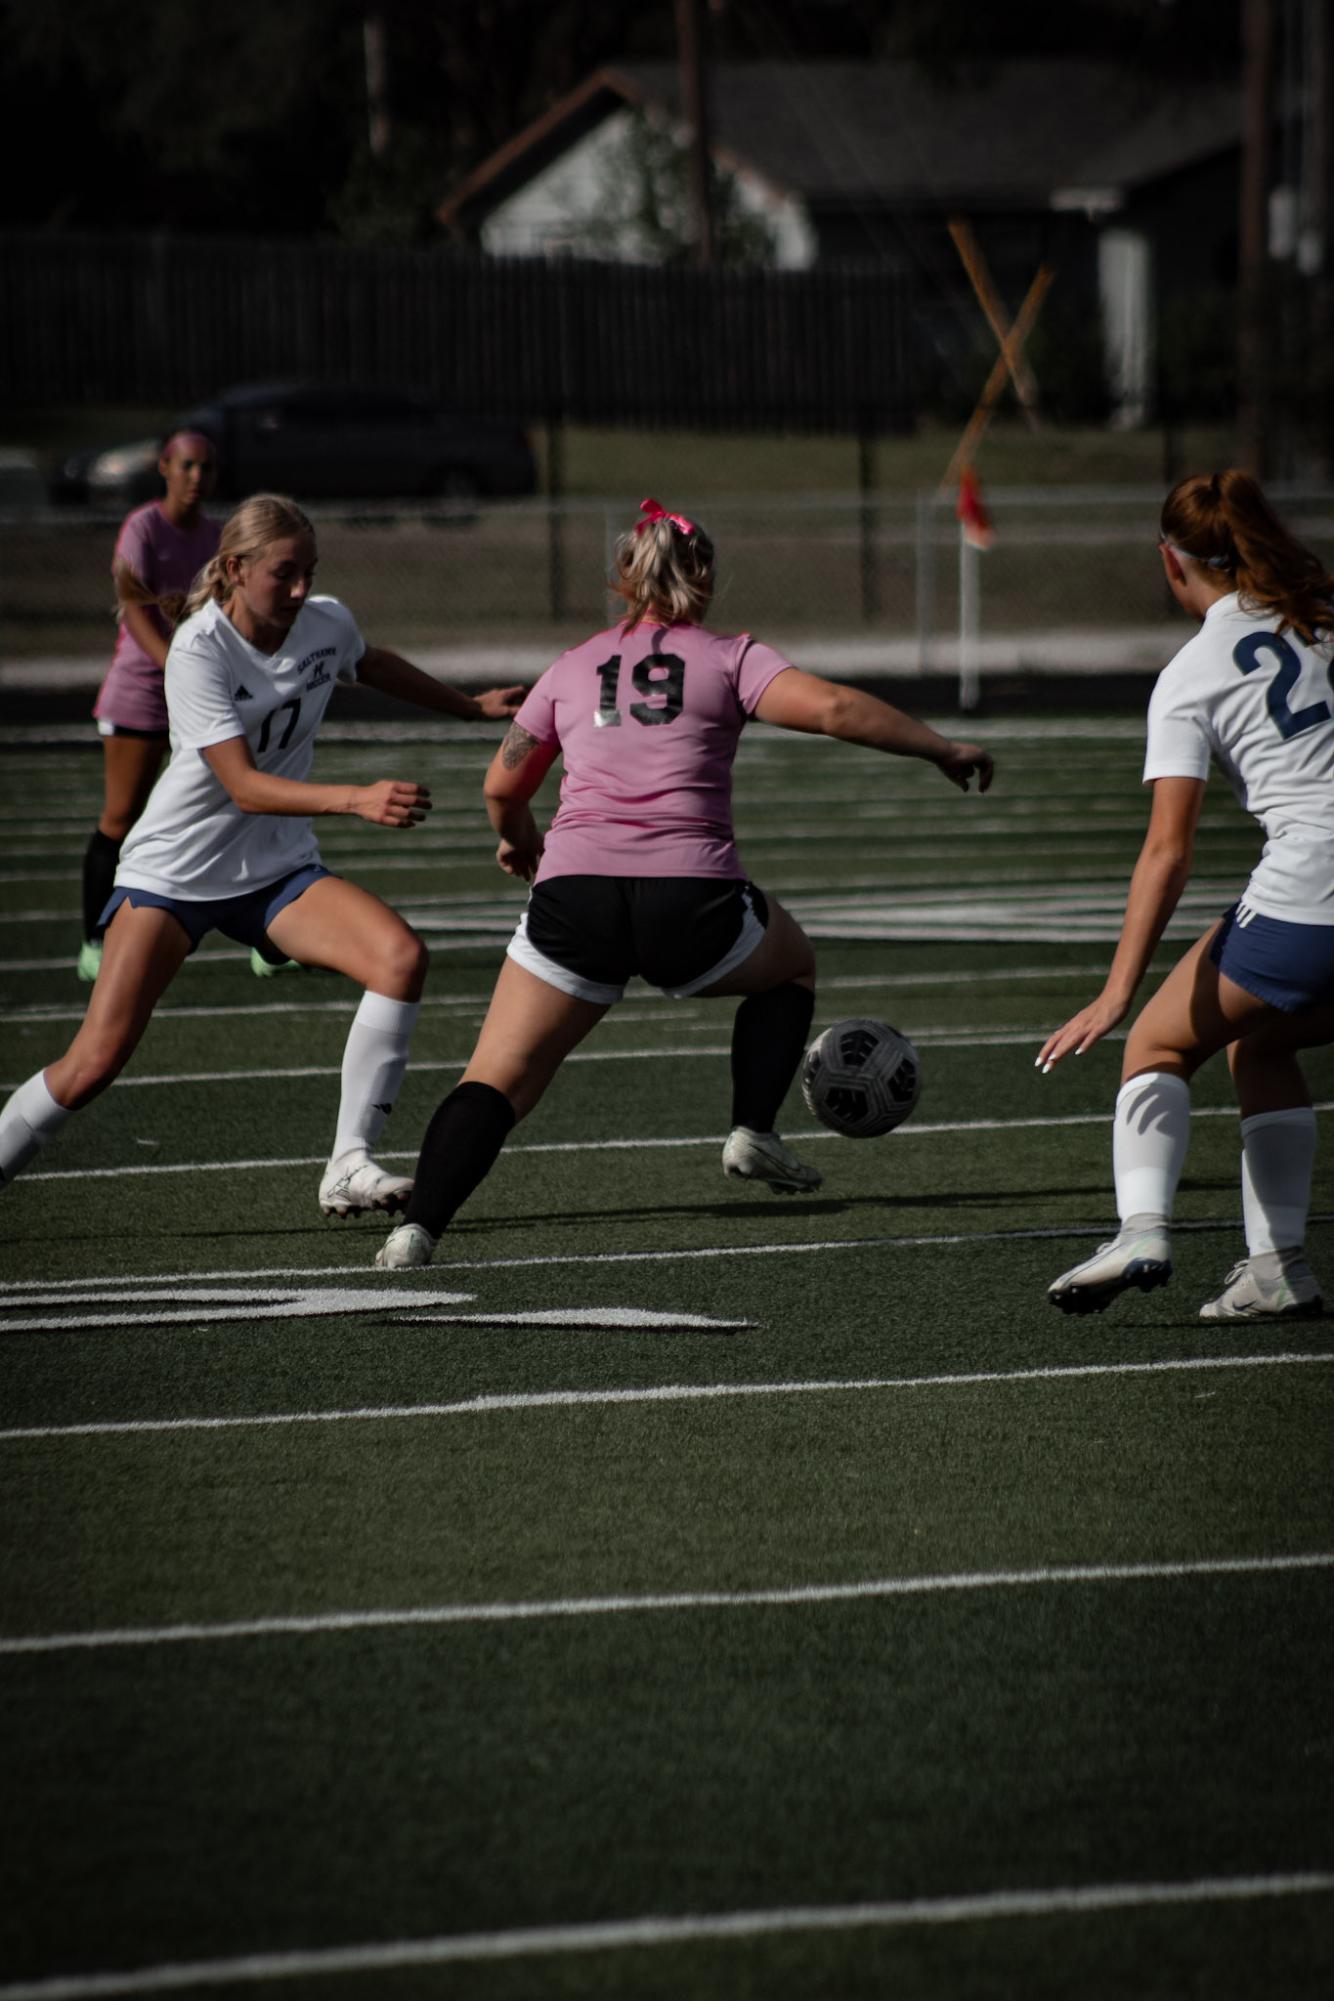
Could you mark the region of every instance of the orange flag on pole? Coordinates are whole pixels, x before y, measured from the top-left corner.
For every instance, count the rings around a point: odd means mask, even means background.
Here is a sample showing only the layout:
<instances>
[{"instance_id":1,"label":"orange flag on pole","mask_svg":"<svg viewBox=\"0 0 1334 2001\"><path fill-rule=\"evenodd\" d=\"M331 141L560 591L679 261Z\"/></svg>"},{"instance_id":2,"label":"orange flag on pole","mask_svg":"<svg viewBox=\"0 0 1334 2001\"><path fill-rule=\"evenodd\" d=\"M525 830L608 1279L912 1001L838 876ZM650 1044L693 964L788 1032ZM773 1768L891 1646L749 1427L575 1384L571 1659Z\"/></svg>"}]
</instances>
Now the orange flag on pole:
<instances>
[{"instance_id":1,"label":"orange flag on pole","mask_svg":"<svg viewBox=\"0 0 1334 2001\"><path fill-rule=\"evenodd\" d=\"M965 466L961 472L959 494L956 511L964 539L977 549L988 549L994 541L994 528L982 498L980 485L972 466Z\"/></svg>"}]
</instances>

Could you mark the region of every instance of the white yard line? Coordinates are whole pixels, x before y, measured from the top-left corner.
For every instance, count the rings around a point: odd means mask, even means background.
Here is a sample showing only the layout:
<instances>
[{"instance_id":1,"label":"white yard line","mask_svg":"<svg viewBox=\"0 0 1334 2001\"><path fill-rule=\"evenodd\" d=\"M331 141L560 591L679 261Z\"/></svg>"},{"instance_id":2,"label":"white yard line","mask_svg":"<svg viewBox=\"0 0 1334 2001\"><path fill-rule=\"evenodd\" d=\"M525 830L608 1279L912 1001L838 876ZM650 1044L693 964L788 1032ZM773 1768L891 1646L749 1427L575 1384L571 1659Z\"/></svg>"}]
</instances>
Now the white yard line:
<instances>
[{"instance_id":1,"label":"white yard line","mask_svg":"<svg viewBox=\"0 0 1334 2001\"><path fill-rule=\"evenodd\" d=\"M729 1591L690 1591L362 1609L215 1622L183 1622L172 1625L98 1629L0 1638L0 1657L285 1637L303 1638L370 1630L420 1628L699 1611L741 1611L764 1607L783 1608L1024 1589L1321 1572L1334 1569L1334 1550L1259 1556L1207 1558L1183 1562L1051 1565L1026 1569L928 1574L825 1584Z\"/></svg>"},{"instance_id":2,"label":"white yard line","mask_svg":"<svg viewBox=\"0 0 1334 2001\"><path fill-rule=\"evenodd\" d=\"M1106 971L1106 961L1083 964L951 971L833 975L819 980L819 992L865 988L894 991L901 987L950 988L996 982L1102 978ZM354 1003L351 993L345 999L325 1001L305 1000L210 1006L160 1005L154 1012L154 1020L249 1017L338 1013L350 1019ZM37 1005L9 1010L9 1021L82 1021L87 1008ZM492 995L489 990L464 996L426 996L421 1005L426 1009L486 1008ZM663 1002L657 998L652 1002L653 1018L663 1019ZM670 1019L681 1019L681 1004L671 1003ZM612 1019L624 1021L631 998ZM68 966L68 959L45 963ZM222 957L222 953L207 953L208 958ZM0 961L0 973L7 969Z\"/></svg>"},{"instance_id":3,"label":"white yard line","mask_svg":"<svg viewBox=\"0 0 1334 2001\"><path fill-rule=\"evenodd\" d=\"M24 1175L25 1182L222 1172L248 1172L261 1169L284 1170L326 1166L326 1156L293 1157L156 1164L135 1163L100 1169L92 1168L35 1171ZM992 1131L1009 1132L1112 1124L1110 1110L1093 1113L1012 1120L1001 1119L942 1122L908 1122L897 1130L896 1140ZM588 1152L671 1150L722 1146L726 1134L696 1136L605 1138L563 1142L518 1143L505 1149L506 1157L528 1154L564 1154ZM787 1138L799 1144L840 1141L840 1136L821 1127L788 1133ZM1236 1106L1194 1107L1192 1119L1237 1118ZM415 1161L415 1152L387 1150L377 1154L382 1161ZM1316 1103L1317 1113L1334 1110L1334 1100Z\"/></svg>"},{"instance_id":4,"label":"white yard line","mask_svg":"<svg viewBox=\"0 0 1334 2001\"><path fill-rule=\"evenodd\" d=\"M138 1967L126 1972L89 1973L0 1985L0 2001L106 2001L207 1987L541 1957L730 1942L807 1932L836 1933L871 1929L934 1928L1012 1920L1096 1915L1110 1912L1328 1895L1334 1888L1334 1874L1312 1870L1261 1875L1075 1885L833 1905L814 1905L634 1918L377 1942Z\"/></svg>"},{"instance_id":5,"label":"white yard line","mask_svg":"<svg viewBox=\"0 0 1334 2001\"><path fill-rule=\"evenodd\" d=\"M171 1072L119 1076L112 1088L165 1087L340 1076L339 1064L294 1066L266 1066L249 1069ZM579 1049L564 1058L564 1065L649 1060L684 1062L702 1058L727 1058L730 1054L730 1043L679 1046L658 1044L614 1049ZM948 1030L915 1030L913 1038L920 1048L973 1048L1011 1046L1036 1046L1042 1041L1042 1029L997 1030L967 1026ZM462 1069L467 1059L463 1054L447 1059L414 1059L411 1068L416 1074ZM16 1078L0 1084L0 1092L12 1091L23 1080ZM1120 1029L1103 1038L1107 1041L1125 1040L1126 1031ZM627 1024L634 1018L621 1015L620 1021Z\"/></svg>"},{"instance_id":6,"label":"white yard line","mask_svg":"<svg viewBox=\"0 0 1334 2001\"><path fill-rule=\"evenodd\" d=\"M669 1385L616 1389L539 1391L484 1395L448 1403L307 1410L244 1415L110 1421L0 1429L0 1443L58 1439L135 1436L361 1422L404 1422L590 1406L612 1406L722 1400L738 1398L909 1392L1029 1384L1057 1384L1107 1378L1334 1364L1334 1352L1283 1352L1233 1356L1210 1356L920 1376Z\"/></svg>"}]
</instances>

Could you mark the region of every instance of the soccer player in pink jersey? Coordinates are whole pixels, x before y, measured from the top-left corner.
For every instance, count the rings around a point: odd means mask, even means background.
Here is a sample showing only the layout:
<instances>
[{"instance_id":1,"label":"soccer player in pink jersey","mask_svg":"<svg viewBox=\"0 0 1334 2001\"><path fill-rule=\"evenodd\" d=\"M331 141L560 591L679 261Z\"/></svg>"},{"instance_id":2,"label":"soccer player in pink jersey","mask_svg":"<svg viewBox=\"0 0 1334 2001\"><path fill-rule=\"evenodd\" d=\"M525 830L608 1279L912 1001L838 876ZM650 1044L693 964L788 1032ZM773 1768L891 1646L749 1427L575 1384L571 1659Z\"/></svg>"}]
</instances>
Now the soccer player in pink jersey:
<instances>
[{"instance_id":1,"label":"soccer player in pink jersey","mask_svg":"<svg viewBox=\"0 0 1334 2001\"><path fill-rule=\"evenodd\" d=\"M119 531L112 562L119 618L113 659L93 707L104 749L104 805L86 850L83 867L83 941L76 966L80 980L95 980L102 956L101 913L111 893L122 842L142 812L168 748L169 729L163 676L174 616L194 580L217 551L220 529L202 510L216 483L216 458L212 442L200 432L177 432L166 439L157 465L166 489L164 496L132 511Z\"/></svg>"},{"instance_id":2,"label":"soccer player in pink jersey","mask_svg":"<svg viewBox=\"0 0 1334 2001\"><path fill-rule=\"evenodd\" d=\"M615 588L628 607L623 621L563 655L529 692L488 772L485 794L502 870L533 885L464 1077L434 1113L423 1142L410 1205L375 1260L386 1269L425 1265L449 1219L490 1169L513 1124L536 1105L566 1055L584 1039L636 973L672 997L738 997L732 1042L732 1128L723 1150L724 1172L789 1193L818 1189L822 1176L793 1155L774 1127L803 1052L813 1015L815 969L811 943L788 912L747 879L736 849L731 818L731 771L740 733L749 718L927 760L962 789L990 784L993 760L976 744L951 740L868 694L803 673L749 634L720 635L701 623L711 604L715 571L714 545L699 525L646 499L638 524L617 542ZM544 839L530 804L558 755L565 761L558 810Z\"/></svg>"}]
</instances>

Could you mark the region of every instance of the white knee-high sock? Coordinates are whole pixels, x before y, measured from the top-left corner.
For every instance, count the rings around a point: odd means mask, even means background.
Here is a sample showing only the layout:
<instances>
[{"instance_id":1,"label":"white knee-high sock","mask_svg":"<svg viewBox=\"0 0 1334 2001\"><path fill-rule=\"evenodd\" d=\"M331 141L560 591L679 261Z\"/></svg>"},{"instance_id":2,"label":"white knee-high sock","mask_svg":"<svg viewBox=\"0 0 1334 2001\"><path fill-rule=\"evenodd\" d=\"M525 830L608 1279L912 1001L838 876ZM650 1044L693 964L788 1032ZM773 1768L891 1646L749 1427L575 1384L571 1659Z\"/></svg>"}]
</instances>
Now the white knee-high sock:
<instances>
[{"instance_id":1,"label":"white knee-high sock","mask_svg":"<svg viewBox=\"0 0 1334 2001\"><path fill-rule=\"evenodd\" d=\"M350 1153L369 1153L380 1134L390 1112L407 1065L411 1040L421 1003L400 1001L366 990L349 1032L343 1060L341 1099L331 1161Z\"/></svg>"},{"instance_id":2,"label":"white knee-high sock","mask_svg":"<svg viewBox=\"0 0 1334 2001\"><path fill-rule=\"evenodd\" d=\"M1118 1215L1123 1223L1132 1217L1153 1216L1170 1219L1189 1137L1190 1095L1187 1082L1169 1073L1145 1072L1123 1084L1116 1099L1113 1142L1114 1170Z\"/></svg>"},{"instance_id":3,"label":"white knee-high sock","mask_svg":"<svg viewBox=\"0 0 1334 2001\"><path fill-rule=\"evenodd\" d=\"M1317 1133L1315 1112L1310 1106L1254 1115L1242 1120L1242 1192L1246 1243L1251 1256L1301 1246L1304 1242L1310 1199Z\"/></svg>"},{"instance_id":4,"label":"white knee-high sock","mask_svg":"<svg viewBox=\"0 0 1334 2001\"><path fill-rule=\"evenodd\" d=\"M37 1072L13 1093L0 1113L0 1180L11 1180L73 1114L70 1109L59 1104L46 1086L44 1072Z\"/></svg>"}]
</instances>

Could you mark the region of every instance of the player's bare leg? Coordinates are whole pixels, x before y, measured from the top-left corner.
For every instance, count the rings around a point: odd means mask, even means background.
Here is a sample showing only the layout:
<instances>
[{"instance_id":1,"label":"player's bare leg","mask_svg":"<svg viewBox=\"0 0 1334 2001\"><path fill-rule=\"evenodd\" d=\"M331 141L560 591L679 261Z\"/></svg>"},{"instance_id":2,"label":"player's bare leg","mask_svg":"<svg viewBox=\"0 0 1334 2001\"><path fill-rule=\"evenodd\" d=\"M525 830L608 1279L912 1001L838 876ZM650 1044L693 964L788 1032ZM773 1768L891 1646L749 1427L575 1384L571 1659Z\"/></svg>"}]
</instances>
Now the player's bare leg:
<instances>
[{"instance_id":1,"label":"player's bare leg","mask_svg":"<svg viewBox=\"0 0 1334 2001\"><path fill-rule=\"evenodd\" d=\"M349 1032L343 1060L340 1104L333 1144L317 1197L323 1214L341 1218L402 1209L412 1191L412 1178L383 1169L372 1157L399 1090L406 1067L428 964L427 949L414 931L394 910L370 893L339 878L325 876L277 914L268 927L268 938L292 959L344 973L366 989Z\"/></svg>"},{"instance_id":2,"label":"player's bare leg","mask_svg":"<svg viewBox=\"0 0 1334 2001\"><path fill-rule=\"evenodd\" d=\"M564 993L507 957L502 965L488 1013L462 1080L437 1108L422 1143L414 1189L403 1224L393 1231L375 1259L380 1268L398 1269L428 1264L437 1240L458 1209L489 1172L515 1122L535 1107L566 1056L588 1035L607 1010L607 1003L592 1003Z\"/></svg>"},{"instance_id":3,"label":"player's bare leg","mask_svg":"<svg viewBox=\"0 0 1334 2001\"><path fill-rule=\"evenodd\" d=\"M169 744L166 736L144 737L103 737L104 777L104 807L85 851L82 873L83 940L77 965L78 977L85 982L95 981L100 965L103 940L98 919L112 893L122 842L144 808Z\"/></svg>"},{"instance_id":4,"label":"player's bare leg","mask_svg":"<svg viewBox=\"0 0 1334 2001\"><path fill-rule=\"evenodd\" d=\"M485 1084L508 1098L517 1122L537 1105L566 1056L588 1036L607 1011L607 1004L590 1002L563 992L507 957L502 964L488 1012L461 1082Z\"/></svg>"},{"instance_id":5,"label":"player's bare leg","mask_svg":"<svg viewBox=\"0 0 1334 2001\"><path fill-rule=\"evenodd\" d=\"M1304 1225L1314 1147L1314 1120L1295 1050L1334 1040L1334 1008L1290 1014L1256 997L1220 972L1208 956L1217 925L1191 947L1142 1010L1127 1040L1113 1135L1120 1234L1049 1287L1049 1299L1067 1313L1099 1311L1131 1285L1148 1291L1171 1275L1169 1225L1189 1132L1189 1081L1205 1061L1226 1047L1242 1107L1243 1146L1256 1158L1255 1172L1288 1199L1250 1188L1244 1171L1248 1236L1252 1244L1266 1244L1258 1218L1267 1202L1290 1218L1299 1211ZM1307 1272L1298 1287L1274 1295L1299 1305L1320 1304L1314 1281ZM1254 1119L1280 1119L1285 1128L1280 1149L1260 1139ZM1294 1241L1259 1252L1300 1250L1300 1233ZM1222 1298L1205 1309L1205 1317L1235 1317L1218 1311ZM1239 1266L1229 1276L1228 1290L1240 1274Z\"/></svg>"},{"instance_id":6,"label":"player's bare leg","mask_svg":"<svg viewBox=\"0 0 1334 2001\"><path fill-rule=\"evenodd\" d=\"M134 908L127 902L118 909L106 933L102 970L91 993L86 1016L64 1056L20 1085L0 1111L0 1186L6 1185L61 1128L72 1112L83 1107L114 1081L140 1041L156 1004L189 952L189 938L176 919L162 909Z\"/></svg>"}]
</instances>

